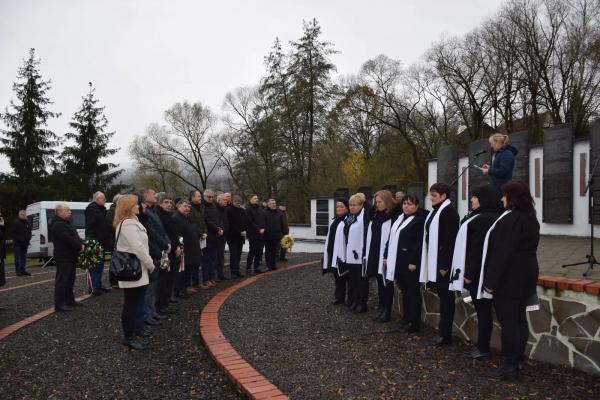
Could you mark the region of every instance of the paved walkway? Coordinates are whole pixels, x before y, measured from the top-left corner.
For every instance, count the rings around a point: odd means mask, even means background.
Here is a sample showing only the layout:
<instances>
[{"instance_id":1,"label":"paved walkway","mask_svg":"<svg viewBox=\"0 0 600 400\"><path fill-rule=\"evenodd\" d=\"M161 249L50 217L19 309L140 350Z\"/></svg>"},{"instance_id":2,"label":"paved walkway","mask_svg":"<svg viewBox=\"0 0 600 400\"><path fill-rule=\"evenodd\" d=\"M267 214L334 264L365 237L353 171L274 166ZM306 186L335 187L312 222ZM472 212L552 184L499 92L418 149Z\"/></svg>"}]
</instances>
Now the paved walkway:
<instances>
[{"instance_id":1,"label":"paved walkway","mask_svg":"<svg viewBox=\"0 0 600 400\"><path fill-rule=\"evenodd\" d=\"M540 244L538 248L538 258L540 265L540 274L569 277L574 278L582 278L582 273L586 271L587 266L580 266L565 268L560 267L565 264L585 261L585 256L590 253L590 244L589 239L566 236L542 236L540 240ZM595 266L587 279L600 280L600 266ZM594 252L600 260L600 238L594 241Z\"/></svg>"}]
</instances>

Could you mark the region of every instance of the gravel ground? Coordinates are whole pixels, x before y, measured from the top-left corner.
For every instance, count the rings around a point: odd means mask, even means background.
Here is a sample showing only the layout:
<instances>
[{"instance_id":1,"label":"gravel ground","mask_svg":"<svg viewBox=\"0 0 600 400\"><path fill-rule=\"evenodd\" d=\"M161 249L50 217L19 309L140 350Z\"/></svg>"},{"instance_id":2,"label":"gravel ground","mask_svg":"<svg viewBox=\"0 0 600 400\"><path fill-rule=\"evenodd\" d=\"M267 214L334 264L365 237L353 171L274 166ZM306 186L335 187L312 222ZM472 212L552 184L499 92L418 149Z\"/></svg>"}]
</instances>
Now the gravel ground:
<instances>
[{"instance_id":1,"label":"gravel ground","mask_svg":"<svg viewBox=\"0 0 600 400\"><path fill-rule=\"evenodd\" d=\"M398 323L398 315L390 324L381 324L373 321L375 292L371 292L371 311L366 314L354 315L344 306L330 305L333 295L333 279L330 275L322 277L318 266L309 266L267 277L236 292L222 307L219 318L222 331L244 358L293 399L518 399L600 399L600 382L597 378L569 369L530 361L520 381L516 383L491 381L487 377L487 371L499 361L498 355L490 361L477 362L467 361L461 354L468 346L464 343L455 343L451 348L431 349L426 342L433 332L430 328L417 335L406 336L392 330Z\"/></svg>"}]
</instances>

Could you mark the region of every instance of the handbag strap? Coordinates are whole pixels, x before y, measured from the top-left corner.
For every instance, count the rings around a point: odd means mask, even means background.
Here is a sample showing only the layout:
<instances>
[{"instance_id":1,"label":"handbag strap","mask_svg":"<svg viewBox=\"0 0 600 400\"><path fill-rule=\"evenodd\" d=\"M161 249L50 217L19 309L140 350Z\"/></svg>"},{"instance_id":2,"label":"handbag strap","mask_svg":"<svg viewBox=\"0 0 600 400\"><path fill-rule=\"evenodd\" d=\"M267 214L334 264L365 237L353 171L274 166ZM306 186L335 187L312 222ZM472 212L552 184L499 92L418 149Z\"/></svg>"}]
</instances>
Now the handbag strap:
<instances>
[{"instance_id":1,"label":"handbag strap","mask_svg":"<svg viewBox=\"0 0 600 400\"><path fill-rule=\"evenodd\" d=\"M117 249L118 241L119 239L122 226L123 222L128 218L124 218L119 225L118 229L117 236L115 243L115 248L114 246L115 251Z\"/></svg>"}]
</instances>

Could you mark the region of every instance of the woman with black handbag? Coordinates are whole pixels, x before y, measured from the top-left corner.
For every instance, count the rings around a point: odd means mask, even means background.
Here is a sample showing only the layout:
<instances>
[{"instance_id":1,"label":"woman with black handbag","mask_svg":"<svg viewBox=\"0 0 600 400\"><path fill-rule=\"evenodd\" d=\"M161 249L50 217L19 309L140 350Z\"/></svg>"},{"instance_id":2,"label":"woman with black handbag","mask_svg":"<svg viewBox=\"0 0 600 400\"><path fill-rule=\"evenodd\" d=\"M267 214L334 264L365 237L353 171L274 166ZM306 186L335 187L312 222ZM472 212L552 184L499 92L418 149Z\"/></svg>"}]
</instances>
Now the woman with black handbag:
<instances>
[{"instance_id":1,"label":"woman with black handbag","mask_svg":"<svg viewBox=\"0 0 600 400\"><path fill-rule=\"evenodd\" d=\"M125 195L120 198L116 208L113 224L116 230L115 253L134 255L141 267L141 277L136 280L125 280L119 279L119 287L124 289L124 301L122 313L122 322L124 334L123 344L133 349L142 350L144 346L134 335L136 316L136 309L145 296L145 291L149 281L149 273L152 273L155 267L149 252L148 236L146 230L139 221L140 207L138 203L138 197L134 195ZM117 278L123 278L118 273Z\"/></svg>"}]
</instances>

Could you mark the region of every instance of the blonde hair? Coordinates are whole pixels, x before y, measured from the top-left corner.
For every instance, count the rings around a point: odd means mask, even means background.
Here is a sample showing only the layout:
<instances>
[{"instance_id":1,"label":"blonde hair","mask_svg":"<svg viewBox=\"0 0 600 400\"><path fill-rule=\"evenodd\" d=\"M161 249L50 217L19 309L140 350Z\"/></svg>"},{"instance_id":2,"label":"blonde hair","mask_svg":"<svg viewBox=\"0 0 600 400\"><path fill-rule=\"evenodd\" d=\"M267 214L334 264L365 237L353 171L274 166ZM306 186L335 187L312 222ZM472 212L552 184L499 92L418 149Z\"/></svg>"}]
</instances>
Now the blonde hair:
<instances>
[{"instance_id":1,"label":"blonde hair","mask_svg":"<svg viewBox=\"0 0 600 400\"><path fill-rule=\"evenodd\" d=\"M130 194L128 194L120 197L115 210L115 214L113 222L113 227L115 228L125 219L130 218L135 216L132 209L138 202L138 196Z\"/></svg>"},{"instance_id":2,"label":"blonde hair","mask_svg":"<svg viewBox=\"0 0 600 400\"><path fill-rule=\"evenodd\" d=\"M366 199L365 195L361 193L356 193L349 198L349 203L352 203L361 206L363 205Z\"/></svg>"},{"instance_id":3,"label":"blonde hair","mask_svg":"<svg viewBox=\"0 0 600 400\"><path fill-rule=\"evenodd\" d=\"M501 133L495 133L489 136L489 143L491 144L494 142L500 143L500 144L504 145L508 144L509 140L509 136Z\"/></svg>"},{"instance_id":4,"label":"blonde hair","mask_svg":"<svg viewBox=\"0 0 600 400\"><path fill-rule=\"evenodd\" d=\"M380 197L382 200L387 210L390 210L394 207L396 203L393 197L392 198L392 193L388 190L381 190L377 192L376 191L375 197Z\"/></svg>"}]
</instances>

